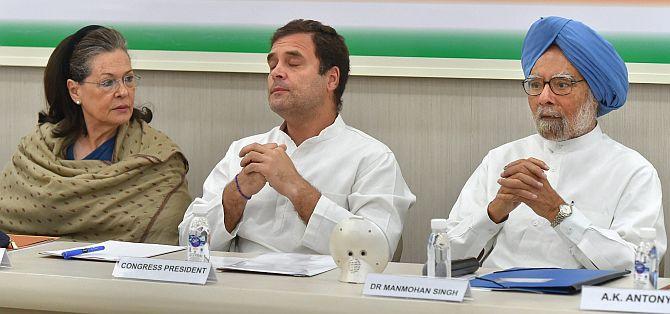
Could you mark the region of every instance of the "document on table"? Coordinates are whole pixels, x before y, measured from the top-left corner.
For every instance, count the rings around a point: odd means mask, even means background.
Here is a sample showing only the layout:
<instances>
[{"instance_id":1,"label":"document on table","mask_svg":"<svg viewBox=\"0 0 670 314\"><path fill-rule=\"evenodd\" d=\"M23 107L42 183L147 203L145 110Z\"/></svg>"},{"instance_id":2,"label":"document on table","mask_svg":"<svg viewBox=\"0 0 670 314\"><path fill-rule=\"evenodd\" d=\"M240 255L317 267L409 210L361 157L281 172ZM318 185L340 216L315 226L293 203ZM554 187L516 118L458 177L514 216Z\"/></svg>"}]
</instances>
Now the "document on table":
<instances>
[{"instance_id":1,"label":"document on table","mask_svg":"<svg viewBox=\"0 0 670 314\"><path fill-rule=\"evenodd\" d=\"M158 244L140 243L117 241L106 241L101 243L61 250L40 252L39 254L50 256L62 256L62 252L78 249L88 248L100 246L105 246L104 250L81 254L72 258L81 259L103 261L111 261L116 262L122 257L142 257L146 258L179 251L186 249L181 246L162 245Z\"/></svg>"},{"instance_id":2,"label":"document on table","mask_svg":"<svg viewBox=\"0 0 670 314\"><path fill-rule=\"evenodd\" d=\"M505 290L548 293L551 294L575 294L580 292L583 285L597 285L624 276L630 271L577 269L543 268L511 268L504 270L495 272L477 277L471 280L471 287L485 288L497 290Z\"/></svg>"},{"instance_id":3,"label":"document on table","mask_svg":"<svg viewBox=\"0 0 670 314\"><path fill-rule=\"evenodd\" d=\"M210 261L213 267L217 269L220 269L240 262L249 260L249 258L240 257L220 256L212 256L214 255L210 256Z\"/></svg>"},{"instance_id":4,"label":"document on table","mask_svg":"<svg viewBox=\"0 0 670 314\"><path fill-rule=\"evenodd\" d=\"M11 240L11 244L10 244L9 250L21 249L53 241L58 239L60 237L42 236L30 235L26 235L8 234ZM10 246L13 244L15 246Z\"/></svg>"},{"instance_id":5,"label":"document on table","mask_svg":"<svg viewBox=\"0 0 670 314\"><path fill-rule=\"evenodd\" d=\"M218 267L218 269L256 272L297 276L313 276L333 269L337 267L334 261L330 255L316 255L293 253L265 253L254 258L239 262L228 266Z\"/></svg>"}]
</instances>

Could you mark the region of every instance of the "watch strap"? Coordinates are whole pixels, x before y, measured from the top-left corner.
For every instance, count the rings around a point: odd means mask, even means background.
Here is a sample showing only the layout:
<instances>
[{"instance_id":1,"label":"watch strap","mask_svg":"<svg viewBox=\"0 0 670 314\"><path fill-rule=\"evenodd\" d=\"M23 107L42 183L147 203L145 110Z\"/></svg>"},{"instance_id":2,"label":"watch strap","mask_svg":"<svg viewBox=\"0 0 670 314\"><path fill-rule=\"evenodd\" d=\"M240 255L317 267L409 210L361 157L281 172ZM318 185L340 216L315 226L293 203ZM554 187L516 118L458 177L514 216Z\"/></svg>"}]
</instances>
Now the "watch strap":
<instances>
[{"instance_id":1,"label":"watch strap","mask_svg":"<svg viewBox=\"0 0 670 314\"><path fill-rule=\"evenodd\" d=\"M551 227L553 228L557 227L560 223L572 214L574 201L569 204L563 204L559 206L559 211L556 216L554 220L551 223ZM569 206L570 208L569 212L566 212L560 209L564 206Z\"/></svg>"}]
</instances>

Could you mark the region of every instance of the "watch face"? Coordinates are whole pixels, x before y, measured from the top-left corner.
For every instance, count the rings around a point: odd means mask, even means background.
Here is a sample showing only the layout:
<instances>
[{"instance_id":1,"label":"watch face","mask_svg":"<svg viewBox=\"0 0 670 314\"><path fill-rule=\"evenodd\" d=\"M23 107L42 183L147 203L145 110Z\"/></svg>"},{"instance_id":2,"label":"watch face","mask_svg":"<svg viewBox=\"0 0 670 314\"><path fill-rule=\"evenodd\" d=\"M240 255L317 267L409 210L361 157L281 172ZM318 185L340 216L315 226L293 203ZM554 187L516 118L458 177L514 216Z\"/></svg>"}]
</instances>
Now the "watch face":
<instances>
[{"instance_id":1,"label":"watch face","mask_svg":"<svg viewBox=\"0 0 670 314\"><path fill-rule=\"evenodd\" d=\"M562 215L566 216L571 214L572 213L572 209L571 206L563 204L563 205L560 206L559 211Z\"/></svg>"}]
</instances>

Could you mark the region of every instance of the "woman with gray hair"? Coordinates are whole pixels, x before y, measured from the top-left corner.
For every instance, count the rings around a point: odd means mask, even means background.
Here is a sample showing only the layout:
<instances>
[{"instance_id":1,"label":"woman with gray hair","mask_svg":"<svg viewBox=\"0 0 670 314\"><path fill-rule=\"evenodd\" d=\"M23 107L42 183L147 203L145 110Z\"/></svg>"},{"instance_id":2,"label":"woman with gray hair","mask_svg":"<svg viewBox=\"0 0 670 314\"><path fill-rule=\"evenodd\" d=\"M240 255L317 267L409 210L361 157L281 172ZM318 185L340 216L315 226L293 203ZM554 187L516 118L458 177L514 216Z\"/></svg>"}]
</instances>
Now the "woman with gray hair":
<instances>
[{"instance_id":1,"label":"woman with gray hair","mask_svg":"<svg viewBox=\"0 0 670 314\"><path fill-rule=\"evenodd\" d=\"M44 75L44 85L47 107L45 111L39 113L38 125L34 132L23 138L0 178L0 230L12 233L58 236L73 240L86 241L120 240L124 241L177 244L177 226L191 200L185 177L188 170L188 163L178 146L165 135L149 126L152 116L151 109L134 107L134 95L140 79L132 69L125 39L117 30L91 24L61 41L50 57Z\"/></svg>"}]
</instances>

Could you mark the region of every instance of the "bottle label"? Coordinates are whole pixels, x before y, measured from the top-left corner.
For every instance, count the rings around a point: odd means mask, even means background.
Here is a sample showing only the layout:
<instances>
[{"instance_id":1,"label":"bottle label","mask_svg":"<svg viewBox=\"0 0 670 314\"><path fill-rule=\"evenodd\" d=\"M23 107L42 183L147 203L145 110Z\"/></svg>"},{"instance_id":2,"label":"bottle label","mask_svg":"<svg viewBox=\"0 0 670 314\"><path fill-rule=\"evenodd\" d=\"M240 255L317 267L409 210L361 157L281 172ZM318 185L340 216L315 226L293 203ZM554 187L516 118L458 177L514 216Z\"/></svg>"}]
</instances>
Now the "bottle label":
<instances>
[{"instance_id":1,"label":"bottle label","mask_svg":"<svg viewBox=\"0 0 670 314\"><path fill-rule=\"evenodd\" d=\"M199 247L203 246L208 243L207 242L209 233L209 229L205 227L201 226L198 226L198 227L191 231L189 234L188 240L191 247Z\"/></svg>"},{"instance_id":2,"label":"bottle label","mask_svg":"<svg viewBox=\"0 0 670 314\"><path fill-rule=\"evenodd\" d=\"M201 246L204 242L196 235L189 235L189 242L192 247L197 247Z\"/></svg>"},{"instance_id":3,"label":"bottle label","mask_svg":"<svg viewBox=\"0 0 670 314\"><path fill-rule=\"evenodd\" d=\"M635 261L635 272L638 274L642 274L649 270L646 266L642 261Z\"/></svg>"}]
</instances>

